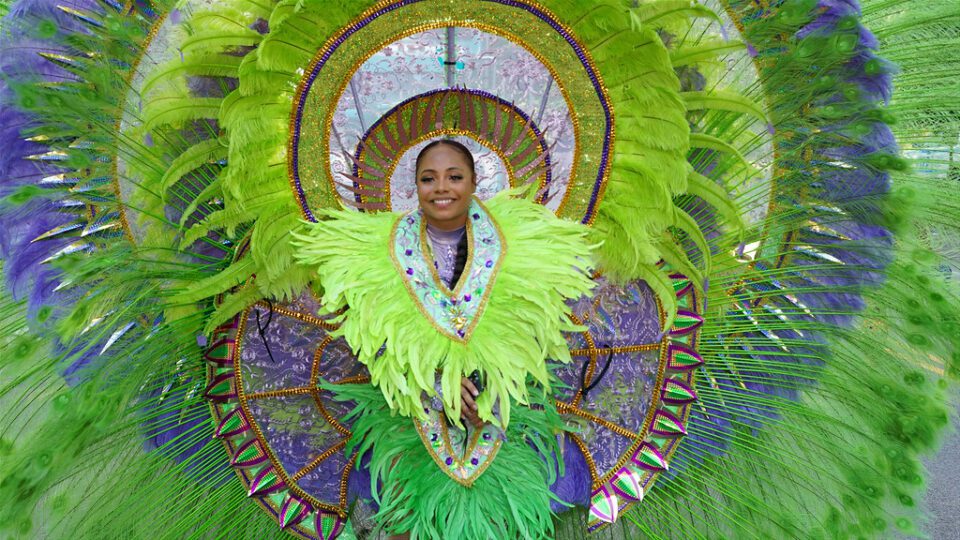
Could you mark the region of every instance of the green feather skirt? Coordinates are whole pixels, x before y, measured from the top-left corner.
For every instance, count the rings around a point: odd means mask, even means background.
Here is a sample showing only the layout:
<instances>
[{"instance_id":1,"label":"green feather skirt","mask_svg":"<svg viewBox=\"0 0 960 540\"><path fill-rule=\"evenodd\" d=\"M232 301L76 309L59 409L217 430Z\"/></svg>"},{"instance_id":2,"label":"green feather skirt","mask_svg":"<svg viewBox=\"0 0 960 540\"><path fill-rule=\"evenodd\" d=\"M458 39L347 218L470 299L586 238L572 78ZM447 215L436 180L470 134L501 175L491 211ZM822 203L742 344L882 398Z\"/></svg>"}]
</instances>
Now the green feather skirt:
<instances>
[{"instance_id":1,"label":"green feather skirt","mask_svg":"<svg viewBox=\"0 0 960 540\"><path fill-rule=\"evenodd\" d=\"M507 539L516 538L533 539L553 537L553 517L550 503L557 500L549 489L562 468L557 435L565 428L550 398L542 390L530 389L531 407L518 406L497 453L483 472L469 485L451 479L427 449L413 420L392 414L379 390L368 384L342 384L325 386L333 392L337 400L354 402L353 435L346 449L348 453L357 452L370 471L372 496L379 509L373 519L391 534L410 533L411 538Z\"/></svg>"}]
</instances>

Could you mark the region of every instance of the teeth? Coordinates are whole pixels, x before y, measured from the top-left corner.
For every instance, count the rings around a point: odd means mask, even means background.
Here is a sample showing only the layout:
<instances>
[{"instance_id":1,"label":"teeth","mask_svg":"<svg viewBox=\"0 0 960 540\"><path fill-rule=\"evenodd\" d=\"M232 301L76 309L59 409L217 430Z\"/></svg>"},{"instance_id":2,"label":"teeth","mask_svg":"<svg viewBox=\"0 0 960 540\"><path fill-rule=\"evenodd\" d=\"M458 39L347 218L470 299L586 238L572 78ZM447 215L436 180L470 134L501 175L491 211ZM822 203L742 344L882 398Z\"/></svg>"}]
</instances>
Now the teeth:
<instances>
[{"instance_id":1,"label":"teeth","mask_svg":"<svg viewBox=\"0 0 960 540\"><path fill-rule=\"evenodd\" d=\"M438 200L434 200L434 203L437 204L448 204L452 202L452 199L440 199Z\"/></svg>"}]
</instances>

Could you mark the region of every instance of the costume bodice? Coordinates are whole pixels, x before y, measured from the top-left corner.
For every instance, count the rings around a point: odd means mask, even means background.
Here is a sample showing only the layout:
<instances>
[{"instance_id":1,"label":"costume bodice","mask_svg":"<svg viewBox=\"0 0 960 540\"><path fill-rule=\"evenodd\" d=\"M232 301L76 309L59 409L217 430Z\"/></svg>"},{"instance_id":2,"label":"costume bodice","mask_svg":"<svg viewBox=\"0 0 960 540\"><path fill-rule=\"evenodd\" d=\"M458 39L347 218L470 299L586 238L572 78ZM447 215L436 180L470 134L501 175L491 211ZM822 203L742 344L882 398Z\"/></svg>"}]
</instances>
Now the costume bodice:
<instances>
[{"instance_id":1,"label":"costume bodice","mask_svg":"<svg viewBox=\"0 0 960 540\"><path fill-rule=\"evenodd\" d=\"M426 229L431 255L438 274L442 280L447 286L452 288L456 283L453 283L458 245L466 230L466 226L450 231L444 231L427 224Z\"/></svg>"}]
</instances>

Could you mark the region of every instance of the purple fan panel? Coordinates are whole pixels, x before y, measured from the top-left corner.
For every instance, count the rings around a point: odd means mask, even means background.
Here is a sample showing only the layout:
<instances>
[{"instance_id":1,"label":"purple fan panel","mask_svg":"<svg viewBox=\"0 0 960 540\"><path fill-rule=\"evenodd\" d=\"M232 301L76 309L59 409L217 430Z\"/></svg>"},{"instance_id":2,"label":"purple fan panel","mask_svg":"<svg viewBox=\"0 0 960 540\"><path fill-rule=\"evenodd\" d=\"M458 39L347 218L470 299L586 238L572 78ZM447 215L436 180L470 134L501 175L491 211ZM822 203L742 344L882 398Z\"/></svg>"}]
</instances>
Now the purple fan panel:
<instances>
[{"instance_id":1,"label":"purple fan panel","mask_svg":"<svg viewBox=\"0 0 960 540\"><path fill-rule=\"evenodd\" d=\"M636 433L640 433L655 392L659 367L659 352L656 347L662 339L658 305L650 288L644 282L633 282L623 286L614 285L601 277L592 297L585 297L571 304L572 311L584 325L596 350L596 363L591 377L584 367L591 357L575 353L570 364L557 367L556 372L566 387L557 392L558 399L569 402L579 388L583 396L578 406L584 411ZM635 441L593 422L583 421L578 435L586 445L601 476L614 467ZM565 475L552 487L555 493L568 502L585 504L590 482L586 461L577 447L565 441L564 459L566 468ZM568 334L568 343L572 351L591 348L585 334ZM621 350L643 345L654 350ZM603 349L622 349L613 351Z\"/></svg>"},{"instance_id":2,"label":"purple fan panel","mask_svg":"<svg viewBox=\"0 0 960 540\"><path fill-rule=\"evenodd\" d=\"M319 403L309 391L312 386L311 371L316 351L327 336L327 332L318 326L274 311L271 317L269 308L258 305L251 310L248 316L241 349L241 370L244 390L252 417L259 427L265 439L288 475L294 475L328 449L343 441L346 436L331 423L328 417L339 423L349 409L322 393ZM337 504L342 474L349 458L341 451L337 451L299 479L297 483L304 491L322 501ZM317 368L319 378L333 382L366 373L341 338L326 344L321 354ZM289 307L303 314L315 313L316 304L312 299L302 298ZM254 392L275 392L296 388L304 389L303 393L291 395L251 397Z\"/></svg>"}]
</instances>

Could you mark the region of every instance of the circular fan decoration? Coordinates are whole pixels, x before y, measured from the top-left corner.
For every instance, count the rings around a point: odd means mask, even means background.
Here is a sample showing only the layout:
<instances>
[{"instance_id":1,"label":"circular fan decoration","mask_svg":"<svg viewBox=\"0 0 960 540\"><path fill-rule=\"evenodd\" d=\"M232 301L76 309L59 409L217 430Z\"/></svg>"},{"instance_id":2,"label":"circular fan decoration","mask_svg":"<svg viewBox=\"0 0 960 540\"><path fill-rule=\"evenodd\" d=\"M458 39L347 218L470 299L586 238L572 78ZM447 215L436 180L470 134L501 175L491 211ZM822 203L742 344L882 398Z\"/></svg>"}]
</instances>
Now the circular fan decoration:
<instances>
[{"instance_id":1,"label":"circular fan decoration","mask_svg":"<svg viewBox=\"0 0 960 540\"><path fill-rule=\"evenodd\" d=\"M590 532L613 522L652 488L658 474L668 468L668 462L686 432L686 424L691 405L696 401L694 373L704 362L698 353L699 329L703 322L700 300L688 278L672 273L671 279L681 308L670 331L662 331L663 313L650 289L642 281L618 285L600 277L593 295L572 304L574 322L586 326L587 331L569 336L570 352L575 362L558 368L558 375L567 388L557 393L557 409L572 422L583 426L580 434L568 437L584 457L585 463L569 449L569 468L585 467L592 482L588 528Z\"/></svg>"},{"instance_id":2,"label":"circular fan decoration","mask_svg":"<svg viewBox=\"0 0 960 540\"><path fill-rule=\"evenodd\" d=\"M340 183L338 187L357 196L356 206L366 210L410 210L416 207L412 178L415 158L420 149L431 140L442 137L458 136L475 150L478 172L478 192L489 197L504 188L522 185L540 179L540 187L544 194L552 179L551 170L552 162L547 141L538 126L519 109L483 93L463 90L441 90L407 100L376 122L362 138L354 155L349 157L353 169L339 174L354 185Z\"/></svg>"},{"instance_id":3,"label":"circular fan decoration","mask_svg":"<svg viewBox=\"0 0 960 540\"><path fill-rule=\"evenodd\" d=\"M300 538L350 537L352 501L372 499L367 465L346 451L367 410L340 396L383 399L330 319L318 317L319 274L301 264L290 236L329 218L377 220L414 208L413 159L427 141L448 136L464 143L476 156L481 200L506 190L532 198L563 220L585 224L596 272L594 293L567 304L580 331L564 334L572 363L550 365L561 381L550 398L570 432L561 444L568 474L553 489L586 511L556 515L557 537L576 538L614 522L626 537L864 537L889 535L893 525L909 536L922 481L920 455L947 421L942 374L955 375L960 339L949 285L951 224L959 213L952 158L960 123L951 104L960 65L955 2L814 1L406 0L315 2L296 0L17 0L1 5L0 60L0 249L10 290L29 300L29 323L19 322L20 307L2 301L11 347L4 348L0 401L12 404L1 443L0 530L18 536L134 537L203 535L256 536L275 524ZM402 419L426 465L439 467L454 488L483 480L484 468L507 455L491 427L467 441L434 413L428 421Z\"/></svg>"}]
</instances>

